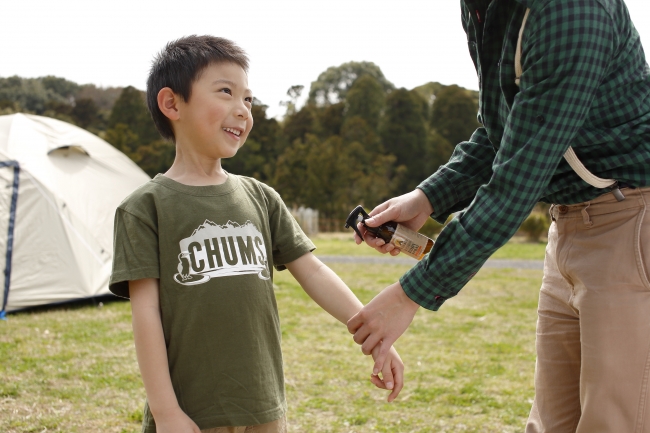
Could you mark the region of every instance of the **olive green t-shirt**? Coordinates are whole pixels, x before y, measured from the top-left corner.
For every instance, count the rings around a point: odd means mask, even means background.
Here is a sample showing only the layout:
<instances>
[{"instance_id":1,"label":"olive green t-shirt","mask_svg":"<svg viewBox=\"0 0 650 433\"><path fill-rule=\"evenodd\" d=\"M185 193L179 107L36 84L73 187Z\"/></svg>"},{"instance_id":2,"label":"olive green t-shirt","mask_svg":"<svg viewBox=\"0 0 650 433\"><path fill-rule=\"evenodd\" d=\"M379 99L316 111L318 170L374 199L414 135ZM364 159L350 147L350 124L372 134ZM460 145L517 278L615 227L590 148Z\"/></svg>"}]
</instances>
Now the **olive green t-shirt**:
<instances>
[{"instance_id":1,"label":"olive green t-shirt","mask_svg":"<svg viewBox=\"0 0 650 433\"><path fill-rule=\"evenodd\" d=\"M253 179L229 174L225 184L205 186L187 186L160 174L126 198L116 211L113 269L109 289L118 296L128 297L128 281L146 278L158 278L160 282L160 306L171 380L180 406L202 429L224 426L237 426L267 423L282 417L286 408L280 342L281 336L277 308L272 284L273 266L280 267L316 248L304 234L276 192L271 188ZM142 431L155 432L155 425L147 406Z\"/></svg>"}]
</instances>

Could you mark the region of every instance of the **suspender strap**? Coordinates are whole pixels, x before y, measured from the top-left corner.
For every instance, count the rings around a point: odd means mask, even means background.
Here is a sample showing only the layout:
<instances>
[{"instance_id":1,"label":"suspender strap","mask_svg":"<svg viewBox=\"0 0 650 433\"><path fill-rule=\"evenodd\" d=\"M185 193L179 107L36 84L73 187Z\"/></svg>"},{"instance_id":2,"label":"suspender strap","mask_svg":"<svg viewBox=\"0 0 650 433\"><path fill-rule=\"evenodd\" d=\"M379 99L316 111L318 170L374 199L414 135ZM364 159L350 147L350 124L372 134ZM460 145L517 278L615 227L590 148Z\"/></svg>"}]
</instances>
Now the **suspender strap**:
<instances>
[{"instance_id":1,"label":"suspender strap","mask_svg":"<svg viewBox=\"0 0 650 433\"><path fill-rule=\"evenodd\" d=\"M523 72L522 69L521 59L522 55L522 40L524 29L531 9L527 8L525 13L519 33L516 49L515 56L515 75L516 77L515 82L518 87L520 84L520 79Z\"/></svg>"},{"instance_id":2,"label":"suspender strap","mask_svg":"<svg viewBox=\"0 0 650 433\"><path fill-rule=\"evenodd\" d=\"M593 187L602 189L607 188L611 189L617 200L621 201L625 199L618 186L618 182L613 179L604 179L596 176L587 169L578 158L572 147L569 147L564 156L565 159L576 173L580 176L580 178ZM522 56L522 38L525 26L531 9L527 9L525 13L519 33L515 55L515 82L518 87L520 84L520 79L523 72L521 60Z\"/></svg>"}]
</instances>

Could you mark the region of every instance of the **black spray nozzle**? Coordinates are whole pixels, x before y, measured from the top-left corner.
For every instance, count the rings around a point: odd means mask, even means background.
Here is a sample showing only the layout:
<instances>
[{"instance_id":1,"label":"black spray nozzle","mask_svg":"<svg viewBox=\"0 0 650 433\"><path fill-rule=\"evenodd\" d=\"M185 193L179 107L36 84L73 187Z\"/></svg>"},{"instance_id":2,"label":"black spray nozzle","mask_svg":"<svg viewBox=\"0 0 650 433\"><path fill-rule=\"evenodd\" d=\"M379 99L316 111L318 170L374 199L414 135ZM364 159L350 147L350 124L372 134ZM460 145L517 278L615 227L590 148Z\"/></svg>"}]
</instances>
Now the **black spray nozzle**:
<instances>
[{"instance_id":1,"label":"black spray nozzle","mask_svg":"<svg viewBox=\"0 0 650 433\"><path fill-rule=\"evenodd\" d=\"M366 220L364 219L370 218L370 217L361 205L358 205L350 214L346 220L345 228L352 228L363 241L363 237L357 226L358 223Z\"/></svg>"}]
</instances>

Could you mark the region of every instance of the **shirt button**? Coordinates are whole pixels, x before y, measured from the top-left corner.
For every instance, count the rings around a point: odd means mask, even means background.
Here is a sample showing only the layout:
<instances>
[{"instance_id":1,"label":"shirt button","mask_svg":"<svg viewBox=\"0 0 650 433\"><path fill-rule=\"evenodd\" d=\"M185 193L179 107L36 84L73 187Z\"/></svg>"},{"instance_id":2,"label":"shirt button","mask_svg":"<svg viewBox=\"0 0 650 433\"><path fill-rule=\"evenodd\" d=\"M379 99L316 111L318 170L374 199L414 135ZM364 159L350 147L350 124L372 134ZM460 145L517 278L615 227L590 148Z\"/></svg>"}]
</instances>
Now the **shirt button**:
<instances>
[{"instance_id":1,"label":"shirt button","mask_svg":"<svg viewBox=\"0 0 650 433\"><path fill-rule=\"evenodd\" d=\"M545 119L544 116L540 115L539 114L536 118L536 121L541 124L544 123Z\"/></svg>"},{"instance_id":2,"label":"shirt button","mask_svg":"<svg viewBox=\"0 0 650 433\"><path fill-rule=\"evenodd\" d=\"M565 214L567 213L569 209L568 206L564 205L560 205L559 207L558 205L558 212L561 214Z\"/></svg>"}]
</instances>

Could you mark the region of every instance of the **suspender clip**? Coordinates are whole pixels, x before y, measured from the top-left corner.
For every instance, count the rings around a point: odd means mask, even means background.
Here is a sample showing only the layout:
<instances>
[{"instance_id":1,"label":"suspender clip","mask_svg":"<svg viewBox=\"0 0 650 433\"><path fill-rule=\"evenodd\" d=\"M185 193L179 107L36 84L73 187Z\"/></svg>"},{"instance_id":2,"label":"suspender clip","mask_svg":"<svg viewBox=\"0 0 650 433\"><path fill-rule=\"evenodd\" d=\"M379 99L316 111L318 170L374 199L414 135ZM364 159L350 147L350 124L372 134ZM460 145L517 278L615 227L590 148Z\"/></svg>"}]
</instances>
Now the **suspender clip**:
<instances>
[{"instance_id":1,"label":"suspender clip","mask_svg":"<svg viewBox=\"0 0 650 433\"><path fill-rule=\"evenodd\" d=\"M617 181L609 187L610 190L613 194L616 199L620 202L624 200L625 200L625 196L623 194L620 190L618 181Z\"/></svg>"}]
</instances>

